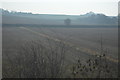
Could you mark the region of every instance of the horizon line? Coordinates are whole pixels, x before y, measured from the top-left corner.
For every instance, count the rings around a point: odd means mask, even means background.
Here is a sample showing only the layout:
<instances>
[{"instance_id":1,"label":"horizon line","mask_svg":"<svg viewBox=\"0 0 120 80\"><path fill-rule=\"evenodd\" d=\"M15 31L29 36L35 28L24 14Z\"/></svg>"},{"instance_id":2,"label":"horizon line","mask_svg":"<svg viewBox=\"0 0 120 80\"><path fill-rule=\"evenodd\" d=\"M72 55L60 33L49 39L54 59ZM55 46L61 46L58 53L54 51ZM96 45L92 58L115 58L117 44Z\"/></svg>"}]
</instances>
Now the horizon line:
<instances>
[{"instance_id":1,"label":"horizon line","mask_svg":"<svg viewBox=\"0 0 120 80\"><path fill-rule=\"evenodd\" d=\"M32 12L22 11L10 10L2 8L0 8L0 9L5 10L11 12L16 12L27 13L36 14L49 15L62 15L75 16L85 15L86 14L92 12L95 14L102 14L106 16L119 16L117 15L107 15L103 13L98 13L91 11L87 12L83 14L66 14L62 13L64 14L60 13L38 13Z\"/></svg>"}]
</instances>

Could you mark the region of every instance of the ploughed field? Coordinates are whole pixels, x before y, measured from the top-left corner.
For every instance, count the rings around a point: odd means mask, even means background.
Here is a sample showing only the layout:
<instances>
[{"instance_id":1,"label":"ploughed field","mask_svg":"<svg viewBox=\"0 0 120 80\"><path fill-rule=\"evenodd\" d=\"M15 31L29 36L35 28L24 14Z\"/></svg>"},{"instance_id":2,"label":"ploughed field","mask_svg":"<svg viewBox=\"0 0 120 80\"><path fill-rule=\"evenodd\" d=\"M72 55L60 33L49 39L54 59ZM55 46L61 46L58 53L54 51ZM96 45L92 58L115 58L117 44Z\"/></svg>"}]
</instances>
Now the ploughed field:
<instances>
[{"instance_id":1,"label":"ploughed field","mask_svg":"<svg viewBox=\"0 0 120 80\"><path fill-rule=\"evenodd\" d=\"M101 45L102 43L102 48L109 52L106 53L107 59L107 60L113 63L114 64L118 62L118 29L116 28L63 28L65 27L59 28L60 27L54 28L50 27L52 28L45 27L47 28L41 27L23 27L25 26L17 27L9 27L4 26L2 29L3 33L2 35L3 45L3 66L7 64L8 58L15 59L15 55L19 54L19 50L20 48L25 42L30 41L34 41L39 40L44 43L45 43L45 40L49 39L52 43L56 42L60 42L65 44L68 46L69 46L66 56L66 63L74 63L78 57L79 56L83 61L87 59L91 56L96 54L100 52ZM47 42L46 45L47 47ZM55 45L50 45L53 46ZM117 69L117 66L116 67ZM9 75L9 72L8 73Z\"/></svg>"}]
</instances>

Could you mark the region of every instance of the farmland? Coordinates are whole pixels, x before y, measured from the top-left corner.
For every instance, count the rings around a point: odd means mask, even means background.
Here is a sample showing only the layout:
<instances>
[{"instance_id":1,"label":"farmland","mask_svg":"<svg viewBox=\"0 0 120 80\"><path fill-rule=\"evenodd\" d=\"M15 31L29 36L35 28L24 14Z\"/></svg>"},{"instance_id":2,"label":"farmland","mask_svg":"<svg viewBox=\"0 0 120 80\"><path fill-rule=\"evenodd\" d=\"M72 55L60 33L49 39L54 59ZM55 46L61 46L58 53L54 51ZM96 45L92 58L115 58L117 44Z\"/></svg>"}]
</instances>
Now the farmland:
<instances>
[{"instance_id":1,"label":"farmland","mask_svg":"<svg viewBox=\"0 0 120 80\"><path fill-rule=\"evenodd\" d=\"M10 70L8 73L7 68L8 70L7 65L12 65L8 62L11 60L13 60L13 63L16 58L16 55L21 54L19 53L20 49L20 48L25 42L34 41L40 40L43 44L44 42L46 46L49 45L45 42L48 38L51 43L58 42L59 42L63 43L69 47L67 50L66 59L65 58L65 63L70 64L74 63L78 58L78 55L82 61L83 59L83 62L90 57L94 55L95 55L100 52L101 44L101 40L102 42L102 47L109 52L106 53L106 57L108 61L112 64L116 64L114 65L115 70L117 69L118 55L118 29L116 28L68 28L64 27L60 28L61 27L54 28L50 27L52 28L45 27L47 28L41 27L26 27L22 26L16 27L9 27L4 26L2 30L3 31L2 35L3 39L3 64L4 68L3 69L3 73L6 73L5 77L16 77L18 76L15 76L15 72L13 75L8 75L10 74ZM117 73L114 73L113 76L116 77L117 75ZM53 46L55 45L50 45ZM65 75L64 77L66 77Z\"/></svg>"}]
</instances>

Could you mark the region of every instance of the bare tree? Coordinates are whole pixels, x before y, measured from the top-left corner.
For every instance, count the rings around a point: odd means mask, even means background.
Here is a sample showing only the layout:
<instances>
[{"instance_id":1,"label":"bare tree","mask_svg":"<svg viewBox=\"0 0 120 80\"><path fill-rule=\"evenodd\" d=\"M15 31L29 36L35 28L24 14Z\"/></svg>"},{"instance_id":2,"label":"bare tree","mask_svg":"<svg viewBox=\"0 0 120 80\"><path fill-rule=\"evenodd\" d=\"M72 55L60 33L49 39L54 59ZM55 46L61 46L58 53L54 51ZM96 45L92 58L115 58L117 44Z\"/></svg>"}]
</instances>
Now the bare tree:
<instances>
[{"instance_id":1,"label":"bare tree","mask_svg":"<svg viewBox=\"0 0 120 80\"><path fill-rule=\"evenodd\" d=\"M21 67L19 71L20 71L19 73L19 77L30 78L57 78L62 77L64 66L64 62L65 58L66 48L65 44L61 43L63 42L59 42L49 43L51 42L48 38L48 43L44 44L40 41L31 41L26 43L21 47L20 51L21 51L18 58L18 66L22 66Z\"/></svg>"}]
</instances>

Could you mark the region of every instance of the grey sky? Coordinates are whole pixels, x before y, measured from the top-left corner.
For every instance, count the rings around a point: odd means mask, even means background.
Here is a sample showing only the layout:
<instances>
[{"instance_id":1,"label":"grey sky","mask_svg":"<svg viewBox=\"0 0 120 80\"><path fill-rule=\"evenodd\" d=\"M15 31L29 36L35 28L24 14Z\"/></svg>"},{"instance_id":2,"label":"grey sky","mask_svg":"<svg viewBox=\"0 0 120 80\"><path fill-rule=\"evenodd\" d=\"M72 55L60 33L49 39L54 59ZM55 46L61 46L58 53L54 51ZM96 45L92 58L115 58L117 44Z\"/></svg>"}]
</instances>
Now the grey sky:
<instances>
[{"instance_id":1,"label":"grey sky","mask_svg":"<svg viewBox=\"0 0 120 80\"><path fill-rule=\"evenodd\" d=\"M61 14L76 15L84 14L91 11L97 13L103 13L109 16L116 16L118 13L118 0L6 0L2 1L2 8L15 11L29 12L43 14Z\"/></svg>"}]
</instances>

